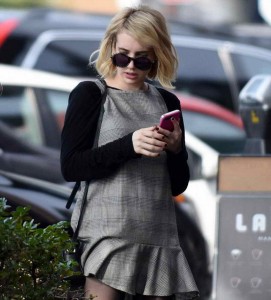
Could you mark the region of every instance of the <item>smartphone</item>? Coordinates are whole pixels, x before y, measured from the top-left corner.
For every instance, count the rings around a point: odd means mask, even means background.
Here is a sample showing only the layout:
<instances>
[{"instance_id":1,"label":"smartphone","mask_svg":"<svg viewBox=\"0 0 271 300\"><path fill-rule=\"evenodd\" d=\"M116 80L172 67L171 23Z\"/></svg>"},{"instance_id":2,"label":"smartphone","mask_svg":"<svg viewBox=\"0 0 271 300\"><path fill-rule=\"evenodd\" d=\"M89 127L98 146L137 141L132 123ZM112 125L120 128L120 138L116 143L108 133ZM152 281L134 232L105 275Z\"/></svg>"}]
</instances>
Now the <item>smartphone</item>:
<instances>
[{"instance_id":1,"label":"smartphone","mask_svg":"<svg viewBox=\"0 0 271 300\"><path fill-rule=\"evenodd\" d=\"M171 131L175 130L174 129L174 126L171 120L172 117L178 121L180 120L180 110L176 110L163 114L160 118L160 122L159 126L164 129Z\"/></svg>"}]
</instances>

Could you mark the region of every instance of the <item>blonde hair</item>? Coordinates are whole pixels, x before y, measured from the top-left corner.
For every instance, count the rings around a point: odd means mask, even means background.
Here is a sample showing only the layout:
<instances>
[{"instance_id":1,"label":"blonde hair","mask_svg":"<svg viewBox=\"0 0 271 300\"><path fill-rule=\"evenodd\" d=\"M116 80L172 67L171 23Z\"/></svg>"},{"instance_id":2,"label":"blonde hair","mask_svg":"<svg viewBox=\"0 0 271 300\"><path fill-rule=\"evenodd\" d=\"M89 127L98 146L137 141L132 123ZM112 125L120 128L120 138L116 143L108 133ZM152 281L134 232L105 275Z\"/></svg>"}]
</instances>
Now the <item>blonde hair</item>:
<instances>
[{"instance_id":1,"label":"blonde hair","mask_svg":"<svg viewBox=\"0 0 271 300\"><path fill-rule=\"evenodd\" d=\"M104 38L101 43L97 60L95 62L96 69L103 78L114 76L115 68L111 61L112 52L116 45L117 37L118 33L124 30L128 32L131 36L137 40L142 44L147 46L151 46L155 57L157 61L150 70L148 74L148 79L156 79L164 88L174 88L171 82L175 80L176 72L178 65L177 53L171 41L168 31L165 18L163 16L159 11L150 8L146 6L140 6L137 8L126 8L122 10L113 18L106 31Z\"/></svg>"}]
</instances>

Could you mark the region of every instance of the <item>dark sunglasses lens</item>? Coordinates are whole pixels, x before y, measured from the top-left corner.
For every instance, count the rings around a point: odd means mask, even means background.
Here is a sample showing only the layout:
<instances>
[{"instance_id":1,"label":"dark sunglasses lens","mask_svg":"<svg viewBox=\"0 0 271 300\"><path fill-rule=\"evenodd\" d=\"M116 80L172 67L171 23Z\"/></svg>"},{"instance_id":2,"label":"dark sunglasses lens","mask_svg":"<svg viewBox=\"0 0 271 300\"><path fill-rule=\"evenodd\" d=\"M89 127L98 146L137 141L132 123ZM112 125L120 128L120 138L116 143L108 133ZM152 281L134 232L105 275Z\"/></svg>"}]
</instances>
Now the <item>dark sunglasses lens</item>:
<instances>
[{"instance_id":1,"label":"dark sunglasses lens","mask_svg":"<svg viewBox=\"0 0 271 300\"><path fill-rule=\"evenodd\" d=\"M131 58L126 55L122 53L118 53L112 56L112 61L115 66L120 67L127 67L131 60ZM150 69L153 63L152 62L149 58L145 57L138 57L134 59L133 59L135 67L141 70L146 70Z\"/></svg>"},{"instance_id":2,"label":"dark sunglasses lens","mask_svg":"<svg viewBox=\"0 0 271 300\"><path fill-rule=\"evenodd\" d=\"M151 60L146 57L139 57L135 59L134 62L135 67L141 70L146 70L150 69L153 63L152 64Z\"/></svg>"},{"instance_id":3,"label":"dark sunglasses lens","mask_svg":"<svg viewBox=\"0 0 271 300\"><path fill-rule=\"evenodd\" d=\"M114 65L118 67L125 67L129 64L130 60L129 57L124 54L120 53L113 55L112 60Z\"/></svg>"}]
</instances>

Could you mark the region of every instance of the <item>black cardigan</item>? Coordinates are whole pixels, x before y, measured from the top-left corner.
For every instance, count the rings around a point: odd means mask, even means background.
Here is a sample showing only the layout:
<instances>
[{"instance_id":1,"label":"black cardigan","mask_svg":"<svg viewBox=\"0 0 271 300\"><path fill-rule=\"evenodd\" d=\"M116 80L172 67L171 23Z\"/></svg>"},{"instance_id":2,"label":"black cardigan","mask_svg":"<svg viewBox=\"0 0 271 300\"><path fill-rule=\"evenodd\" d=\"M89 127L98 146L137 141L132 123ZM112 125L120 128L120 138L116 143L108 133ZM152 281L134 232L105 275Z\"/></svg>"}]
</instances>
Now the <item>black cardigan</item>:
<instances>
[{"instance_id":1,"label":"black cardigan","mask_svg":"<svg viewBox=\"0 0 271 300\"><path fill-rule=\"evenodd\" d=\"M93 179L105 178L127 161L131 159L140 159L141 155L135 153L132 142L132 132L125 136L95 149L92 149L101 106L101 93L100 89L94 82L88 81L83 81L76 86L70 94L63 128L61 138L61 167L62 173L66 181L89 181ZM181 153L175 154L167 151L167 161L171 183L172 191L172 195L177 195L181 193L186 189L190 177L187 162L188 155L185 146L184 129L183 120L181 116L180 125L183 132L182 149ZM180 109L180 103L177 97L173 94L163 89L158 88L165 101L168 111Z\"/></svg>"}]
</instances>

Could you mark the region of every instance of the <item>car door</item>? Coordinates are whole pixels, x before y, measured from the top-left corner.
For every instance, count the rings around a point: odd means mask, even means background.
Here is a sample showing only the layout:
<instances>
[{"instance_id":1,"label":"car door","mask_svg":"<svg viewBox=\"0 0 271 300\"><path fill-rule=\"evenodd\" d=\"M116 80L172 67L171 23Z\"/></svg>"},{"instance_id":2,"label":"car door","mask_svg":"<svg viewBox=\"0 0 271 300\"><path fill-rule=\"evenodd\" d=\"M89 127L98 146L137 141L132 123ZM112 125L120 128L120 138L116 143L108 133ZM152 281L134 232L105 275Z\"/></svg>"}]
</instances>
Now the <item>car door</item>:
<instances>
[{"instance_id":1,"label":"car door","mask_svg":"<svg viewBox=\"0 0 271 300\"><path fill-rule=\"evenodd\" d=\"M19 86L14 84L12 85L5 85L0 100L0 122L11 130L14 142L17 139L24 141L32 145L40 146L44 146L52 148L59 149L60 145L60 134L63 123L64 113L66 109L68 98L68 92L54 90L52 89L29 87L31 86ZM7 151L13 151L13 144L4 142L2 135L2 142L0 143L0 147ZM24 149L21 148L21 152L25 152ZM16 152L20 152L17 148Z\"/></svg>"},{"instance_id":2,"label":"car door","mask_svg":"<svg viewBox=\"0 0 271 300\"><path fill-rule=\"evenodd\" d=\"M228 75L224 68L220 57L218 51L219 50L218 45L214 47L205 43L204 47L199 43L197 44L195 39L189 39L185 40L176 38L175 45L179 59L179 65L177 73L176 86L177 90L194 95L196 95L208 99L233 111L235 111L235 104L234 97L231 85L230 86Z\"/></svg>"},{"instance_id":3,"label":"car door","mask_svg":"<svg viewBox=\"0 0 271 300\"><path fill-rule=\"evenodd\" d=\"M41 131L43 135L43 144L50 148L60 149L60 136L62 128L64 121L64 117L66 109L68 102L68 92L42 88L33 88L35 96L37 109L39 113L41 125Z\"/></svg>"},{"instance_id":4,"label":"car door","mask_svg":"<svg viewBox=\"0 0 271 300\"><path fill-rule=\"evenodd\" d=\"M40 115L36 105L35 94L33 89L31 88L14 85L5 85L2 94L0 98L0 121L11 128L15 136L24 140L28 140L35 144L42 144L43 136L42 129L42 125L40 121Z\"/></svg>"},{"instance_id":5,"label":"car door","mask_svg":"<svg viewBox=\"0 0 271 300\"><path fill-rule=\"evenodd\" d=\"M32 68L56 73L71 76L83 77L96 76L98 72L88 66L88 63L90 55L99 48L100 41L103 35L103 32L98 32L82 30L83 31L59 30L54 30L45 32L40 35L32 46L22 62L22 67Z\"/></svg>"}]
</instances>

